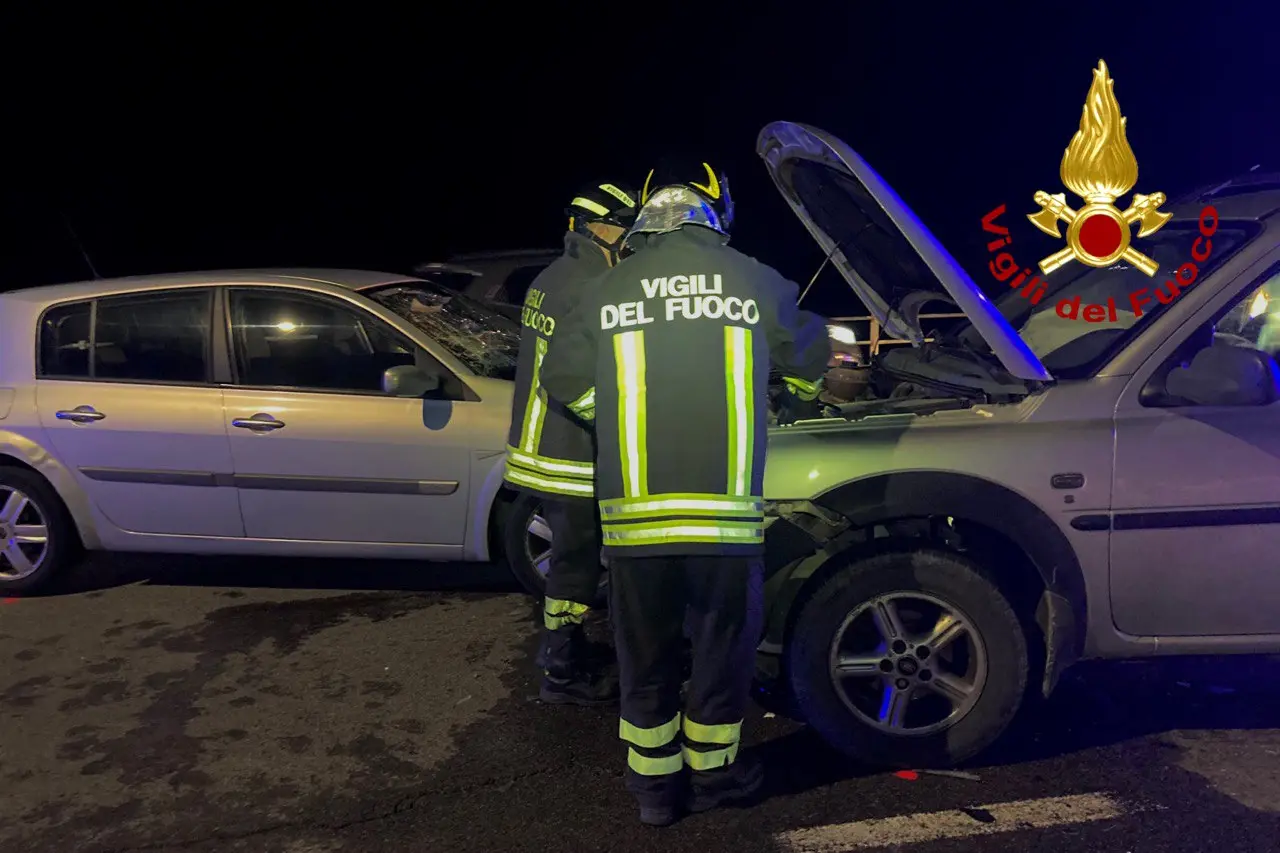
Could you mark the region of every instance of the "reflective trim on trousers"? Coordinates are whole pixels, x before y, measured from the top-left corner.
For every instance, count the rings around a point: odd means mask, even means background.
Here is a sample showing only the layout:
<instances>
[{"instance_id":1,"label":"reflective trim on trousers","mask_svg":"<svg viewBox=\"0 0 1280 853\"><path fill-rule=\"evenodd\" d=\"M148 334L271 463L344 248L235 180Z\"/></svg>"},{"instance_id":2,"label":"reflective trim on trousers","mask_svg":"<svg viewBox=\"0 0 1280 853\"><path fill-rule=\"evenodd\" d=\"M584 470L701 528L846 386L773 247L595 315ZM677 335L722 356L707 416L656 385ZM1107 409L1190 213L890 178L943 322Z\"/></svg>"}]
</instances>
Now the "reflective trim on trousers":
<instances>
[{"instance_id":1,"label":"reflective trim on trousers","mask_svg":"<svg viewBox=\"0 0 1280 853\"><path fill-rule=\"evenodd\" d=\"M557 630L563 627L582 624L586 613L590 610L589 606L581 603L547 597L544 601L544 626L549 630Z\"/></svg>"},{"instance_id":2,"label":"reflective trim on trousers","mask_svg":"<svg viewBox=\"0 0 1280 853\"><path fill-rule=\"evenodd\" d=\"M628 767L638 774L646 776L660 776L678 773L683 769L684 761L680 754L656 757L643 755L634 748L628 748Z\"/></svg>"},{"instance_id":3,"label":"reflective trim on trousers","mask_svg":"<svg viewBox=\"0 0 1280 853\"><path fill-rule=\"evenodd\" d=\"M658 726L645 728L638 726L620 718L619 723L619 738L633 745L644 748L659 748L675 741L680 732L681 715L677 714L671 720Z\"/></svg>"}]
</instances>

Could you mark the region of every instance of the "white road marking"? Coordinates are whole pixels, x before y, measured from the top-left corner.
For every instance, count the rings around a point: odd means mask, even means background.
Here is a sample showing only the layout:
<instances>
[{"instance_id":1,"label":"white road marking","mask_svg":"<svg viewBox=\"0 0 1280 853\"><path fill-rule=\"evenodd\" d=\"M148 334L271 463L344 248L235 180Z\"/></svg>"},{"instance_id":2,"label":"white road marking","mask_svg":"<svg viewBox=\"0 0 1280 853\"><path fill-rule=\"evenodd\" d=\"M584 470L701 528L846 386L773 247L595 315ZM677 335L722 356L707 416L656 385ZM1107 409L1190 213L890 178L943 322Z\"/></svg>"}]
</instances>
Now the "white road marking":
<instances>
[{"instance_id":1,"label":"white road marking","mask_svg":"<svg viewBox=\"0 0 1280 853\"><path fill-rule=\"evenodd\" d=\"M783 849L795 853L835 853L941 840L988 835L1031 829L1042 829L1114 819L1136 809L1124 806L1107 794L1091 793L1002 803L955 810L905 815L793 830L779 834L775 837Z\"/></svg>"}]
</instances>

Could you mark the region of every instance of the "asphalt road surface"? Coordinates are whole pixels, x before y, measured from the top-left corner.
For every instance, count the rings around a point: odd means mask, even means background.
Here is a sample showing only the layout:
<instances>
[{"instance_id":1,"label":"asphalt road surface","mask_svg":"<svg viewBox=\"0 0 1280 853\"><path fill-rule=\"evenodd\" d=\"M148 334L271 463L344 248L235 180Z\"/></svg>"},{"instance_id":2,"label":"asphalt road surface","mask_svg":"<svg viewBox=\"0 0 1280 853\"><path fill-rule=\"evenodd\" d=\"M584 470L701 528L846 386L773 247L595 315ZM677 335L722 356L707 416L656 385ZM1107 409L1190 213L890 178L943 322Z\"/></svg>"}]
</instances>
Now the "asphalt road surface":
<instances>
[{"instance_id":1,"label":"asphalt road surface","mask_svg":"<svg viewBox=\"0 0 1280 853\"><path fill-rule=\"evenodd\" d=\"M838 759L800 724L755 708L745 729L769 770L768 800L753 808L704 814L663 830L641 827L620 779L624 756L613 711L541 706L534 698L535 608L489 568L167 560L96 561L66 594L0 603L0 852L259 851L265 853L531 851L709 851L807 853L867 850L1104 853L1280 851L1280 659L1191 660L1081 667L1071 672L1048 705L1031 714L998 748L957 775L868 774Z\"/></svg>"}]
</instances>

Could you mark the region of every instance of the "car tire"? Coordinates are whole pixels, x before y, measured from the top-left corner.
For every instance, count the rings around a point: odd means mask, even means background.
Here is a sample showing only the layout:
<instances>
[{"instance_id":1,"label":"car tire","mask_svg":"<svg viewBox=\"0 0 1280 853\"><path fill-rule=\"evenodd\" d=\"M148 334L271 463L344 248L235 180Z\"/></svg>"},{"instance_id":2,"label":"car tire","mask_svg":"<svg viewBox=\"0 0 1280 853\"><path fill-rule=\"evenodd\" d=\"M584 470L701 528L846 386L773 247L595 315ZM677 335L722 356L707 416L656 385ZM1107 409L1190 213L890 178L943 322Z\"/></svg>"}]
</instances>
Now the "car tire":
<instances>
[{"instance_id":1,"label":"car tire","mask_svg":"<svg viewBox=\"0 0 1280 853\"><path fill-rule=\"evenodd\" d=\"M540 515L542 501L531 495L519 494L504 507L501 534L503 553L509 567L519 584L531 595L540 596L545 595L546 581L545 568L539 568L539 560L545 558L550 548L549 531L544 536L536 534L536 530L540 525L545 528Z\"/></svg>"},{"instance_id":2,"label":"car tire","mask_svg":"<svg viewBox=\"0 0 1280 853\"><path fill-rule=\"evenodd\" d=\"M886 552L855 561L829 578L804 602L795 620L787 655L789 681L801 715L827 742L858 762L875 767L919 768L946 767L966 761L991 745L1009 726L1022 704L1028 680L1029 660L1023 627L1008 600L975 563L959 555L935 549ZM955 638L932 655L924 636L944 624L952 624ZM883 640L887 604L898 614L902 644ZM834 673L839 660L849 676L838 678ZM904 703L887 701L890 696L907 696ZM867 641L863 651L850 639ZM943 613L949 611L954 623L945 623ZM899 707L907 709L895 720L894 714ZM955 665L966 671L956 675Z\"/></svg>"},{"instance_id":3,"label":"car tire","mask_svg":"<svg viewBox=\"0 0 1280 853\"><path fill-rule=\"evenodd\" d=\"M0 466L0 552L0 594L27 594L44 590L74 562L80 551L79 538L69 514L53 487L37 473L20 467ZM25 527L27 539L38 534L34 531L41 526L44 531L45 542L20 541ZM20 568L6 555L16 547L27 562Z\"/></svg>"},{"instance_id":4,"label":"car tire","mask_svg":"<svg viewBox=\"0 0 1280 853\"><path fill-rule=\"evenodd\" d=\"M540 597L546 593L546 572L549 565L551 538L550 530L541 516L542 503L539 498L526 494L519 494L505 506L501 524L501 538L503 553L510 569L518 582L529 594ZM598 594L595 602L596 606L602 606L607 602L608 575L607 571L602 574Z\"/></svg>"}]
</instances>

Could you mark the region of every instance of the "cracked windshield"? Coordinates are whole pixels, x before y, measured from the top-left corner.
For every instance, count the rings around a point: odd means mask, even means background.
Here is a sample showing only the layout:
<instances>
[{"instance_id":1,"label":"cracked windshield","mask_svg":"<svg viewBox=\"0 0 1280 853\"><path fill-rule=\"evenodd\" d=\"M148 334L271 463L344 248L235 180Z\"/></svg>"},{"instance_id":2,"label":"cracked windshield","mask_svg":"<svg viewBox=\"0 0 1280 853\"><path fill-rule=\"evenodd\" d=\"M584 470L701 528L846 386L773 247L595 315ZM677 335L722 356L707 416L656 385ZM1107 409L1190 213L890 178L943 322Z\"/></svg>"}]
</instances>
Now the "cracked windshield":
<instances>
[{"instance_id":1,"label":"cracked windshield","mask_svg":"<svg viewBox=\"0 0 1280 853\"><path fill-rule=\"evenodd\" d=\"M395 286L377 291L370 297L385 307L408 320L444 347L456 358L478 375L502 379L513 379L519 347L519 325L469 298L437 286L428 284Z\"/></svg>"}]
</instances>

